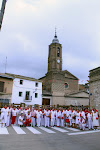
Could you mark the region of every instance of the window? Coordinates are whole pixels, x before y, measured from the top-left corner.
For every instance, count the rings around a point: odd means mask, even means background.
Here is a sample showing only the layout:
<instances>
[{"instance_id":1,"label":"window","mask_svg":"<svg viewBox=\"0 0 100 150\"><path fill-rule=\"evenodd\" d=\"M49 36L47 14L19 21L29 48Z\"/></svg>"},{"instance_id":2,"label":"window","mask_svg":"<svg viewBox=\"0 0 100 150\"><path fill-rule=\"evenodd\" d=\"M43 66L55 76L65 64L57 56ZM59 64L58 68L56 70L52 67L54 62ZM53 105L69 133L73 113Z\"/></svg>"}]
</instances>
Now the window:
<instances>
[{"instance_id":1,"label":"window","mask_svg":"<svg viewBox=\"0 0 100 150\"><path fill-rule=\"evenodd\" d=\"M30 98L30 91L26 91L26 93L25 100L29 100Z\"/></svg>"},{"instance_id":2,"label":"window","mask_svg":"<svg viewBox=\"0 0 100 150\"><path fill-rule=\"evenodd\" d=\"M38 96L38 93L35 93L35 98L39 97Z\"/></svg>"},{"instance_id":3,"label":"window","mask_svg":"<svg viewBox=\"0 0 100 150\"><path fill-rule=\"evenodd\" d=\"M60 57L60 48L58 46L57 51L57 57Z\"/></svg>"},{"instance_id":4,"label":"window","mask_svg":"<svg viewBox=\"0 0 100 150\"><path fill-rule=\"evenodd\" d=\"M38 87L38 82L37 83L36 81L35 86Z\"/></svg>"},{"instance_id":5,"label":"window","mask_svg":"<svg viewBox=\"0 0 100 150\"><path fill-rule=\"evenodd\" d=\"M20 80L20 84L22 85L23 84L23 80Z\"/></svg>"},{"instance_id":6,"label":"window","mask_svg":"<svg viewBox=\"0 0 100 150\"><path fill-rule=\"evenodd\" d=\"M68 88L68 83L65 83L65 88Z\"/></svg>"},{"instance_id":7,"label":"window","mask_svg":"<svg viewBox=\"0 0 100 150\"><path fill-rule=\"evenodd\" d=\"M19 97L22 97L22 92L19 92Z\"/></svg>"},{"instance_id":8,"label":"window","mask_svg":"<svg viewBox=\"0 0 100 150\"><path fill-rule=\"evenodd\" d=\"M0 81L0 92L4 92L4 82Z\"/></svg>"}]
</instances>

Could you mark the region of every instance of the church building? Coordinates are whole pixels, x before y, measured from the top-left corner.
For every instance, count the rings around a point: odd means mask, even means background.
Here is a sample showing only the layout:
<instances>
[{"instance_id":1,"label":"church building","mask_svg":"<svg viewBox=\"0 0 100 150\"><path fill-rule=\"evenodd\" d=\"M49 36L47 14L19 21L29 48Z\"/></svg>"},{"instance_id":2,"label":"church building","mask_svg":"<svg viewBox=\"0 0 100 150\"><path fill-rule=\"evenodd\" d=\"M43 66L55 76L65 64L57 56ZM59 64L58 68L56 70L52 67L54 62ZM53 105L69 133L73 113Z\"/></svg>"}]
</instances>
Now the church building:
<instances>
[{"instance_id":1,"label":"church building","mask_svg":"<svg viewBox=\"0 0 100 150\"><path fill-rule=\"evenodd\" d=\"M87 92L79 91L79 89L78 78L72 74L68 71L66 70L62 70L62 45L60 44L56 34L56 31L55 34L54 38L49 46L48 63L48 71L45 75L44 77L40 78L40 79L43 83L43 87L42 105L88 105L89 103L89 97Z\"/></svg>"}]
</instances>

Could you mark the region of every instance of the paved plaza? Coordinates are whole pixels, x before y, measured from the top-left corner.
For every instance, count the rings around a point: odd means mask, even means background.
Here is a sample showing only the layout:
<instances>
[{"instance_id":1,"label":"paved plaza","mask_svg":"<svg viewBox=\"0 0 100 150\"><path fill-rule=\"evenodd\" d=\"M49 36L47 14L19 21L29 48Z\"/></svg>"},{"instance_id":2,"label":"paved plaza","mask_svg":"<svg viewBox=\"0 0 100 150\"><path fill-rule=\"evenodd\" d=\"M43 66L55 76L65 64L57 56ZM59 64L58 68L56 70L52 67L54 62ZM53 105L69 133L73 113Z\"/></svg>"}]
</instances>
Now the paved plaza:
<instances>
[{"instance_id":1,"label":"paved plaza","mask_svg":"<svg viewBox=\"0 0 100 150\"><path fill-rule=\"evenodd\" d=\"M70 128L64 127L66 128L54 127L50 128L38 127L22 127L22 128L15 126L11 126L7 128L6 127L0 128L0 150L40 150L100 150L100 130L92 131L94 130L88 131L86 128L86 131L82 131L78 129Z\"/></svg>"}]
</instances>

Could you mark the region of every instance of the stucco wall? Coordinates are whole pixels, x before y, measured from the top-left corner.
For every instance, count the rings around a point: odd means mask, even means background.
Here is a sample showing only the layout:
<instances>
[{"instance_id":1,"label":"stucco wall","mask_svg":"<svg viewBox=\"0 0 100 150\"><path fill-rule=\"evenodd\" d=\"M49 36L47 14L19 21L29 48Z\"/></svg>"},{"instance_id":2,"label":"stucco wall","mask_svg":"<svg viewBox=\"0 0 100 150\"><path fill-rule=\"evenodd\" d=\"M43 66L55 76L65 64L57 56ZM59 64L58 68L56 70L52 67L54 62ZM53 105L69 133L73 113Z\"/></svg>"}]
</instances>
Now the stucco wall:
<instances>
[{"instance_id":1,"label":"stucco wall","mask_svg":"<svg viewBox=\"0 0 100 150\"><path fill-rule=\"evenodd\" d=\"M69 105L67 106L72 105L76 106L74 105L78 106L77 105L81 106L81 105L85 106L89 105L89 97L88 99L86 98L67 98L69 97L65 98L65 105Z\"/></svg>"},{"instance_id":2,"label":"stucco wall","mask_svg":"<svg viewBox=\"0 0 100 150\"><path fill-rule=\"evenodd\" d=\"M18 103L16 104L24 103L28 105L32 105L37 104L41 105L42 103L42 83L40 82L38 82L38 87L35 87L35 81L23 80L23 85L20 84L20 79L16 79L18 78L14 79L13 83L12 98L12 103ZM26 100L28 101L25 100L26 91L30 91L30 101ZM19 97L19 92L22 92L22 97ZM35 97L35 93L38 93L38 97L36 99ZM31 101L31 97L32 95L32 99Z\"/></svg>"}]
</instances>

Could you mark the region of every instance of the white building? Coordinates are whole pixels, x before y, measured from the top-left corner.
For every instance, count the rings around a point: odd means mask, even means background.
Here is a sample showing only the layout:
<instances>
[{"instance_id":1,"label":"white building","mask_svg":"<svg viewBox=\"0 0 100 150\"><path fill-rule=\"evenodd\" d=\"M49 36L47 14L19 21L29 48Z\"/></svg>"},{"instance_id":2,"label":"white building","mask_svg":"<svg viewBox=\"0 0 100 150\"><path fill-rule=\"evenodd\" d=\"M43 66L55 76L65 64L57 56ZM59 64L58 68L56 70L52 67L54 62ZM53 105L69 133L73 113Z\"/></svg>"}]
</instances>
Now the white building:
<instances>
[{"instance_id":1,"label":"white building","mask_svg":"<svg viewBox=\"0 0 100 150\"><path fill-rule=\"evenodd\" d=\"M13 84L12 92L12 96L11 103L17 104L24 103L27 105L33 105L35 104L42 105L42 82L36 79L28 77L18 75L10 74L6 73L10 76L14 77Z\"/></svg>"}]
</instances>

